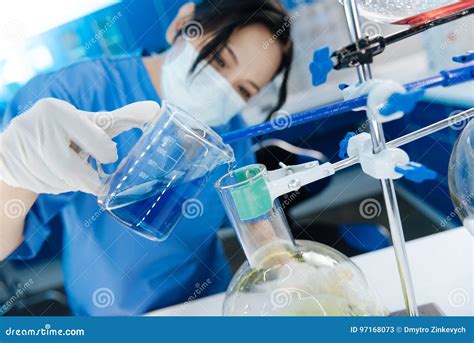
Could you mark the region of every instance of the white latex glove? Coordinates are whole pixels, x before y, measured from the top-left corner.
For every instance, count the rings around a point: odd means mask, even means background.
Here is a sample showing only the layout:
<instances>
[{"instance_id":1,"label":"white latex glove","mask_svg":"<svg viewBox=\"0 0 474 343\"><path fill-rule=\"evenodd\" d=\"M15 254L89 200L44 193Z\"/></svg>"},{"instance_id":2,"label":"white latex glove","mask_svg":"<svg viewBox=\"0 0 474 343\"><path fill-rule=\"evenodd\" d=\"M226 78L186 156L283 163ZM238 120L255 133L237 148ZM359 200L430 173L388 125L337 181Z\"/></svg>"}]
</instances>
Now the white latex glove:
<instances>
[{"instance_id":1,"label":"white latex glove","mask_svg":"<svg viewBox=\"0 0 474 343\"><path fill-rule=\"evenodd\" d=\"M137 102L111 112L87 112L76 109L73 105L61 100L50 98L40 100L30 109L12 120L9 126L0 136L0 179L11 186L24 188L37 193L58 194L71 191L80 191L96 195L100 184L98 175L87 161L89 155L101 163L111 163L117 160L116 144L110 139L115 136L132 128L142 128L144 124L151 121L159 114L160 108L156 102L150 101Z\"/></svg>"}]
</instances>

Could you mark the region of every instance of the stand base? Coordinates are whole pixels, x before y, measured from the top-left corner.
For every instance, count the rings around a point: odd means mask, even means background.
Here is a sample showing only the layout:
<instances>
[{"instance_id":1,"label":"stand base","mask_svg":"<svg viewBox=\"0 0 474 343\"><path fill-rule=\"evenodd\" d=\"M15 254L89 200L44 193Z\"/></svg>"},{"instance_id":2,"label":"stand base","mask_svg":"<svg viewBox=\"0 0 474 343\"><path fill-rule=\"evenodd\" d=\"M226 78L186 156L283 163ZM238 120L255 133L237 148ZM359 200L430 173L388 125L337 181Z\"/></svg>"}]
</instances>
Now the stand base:
<instances>
[{"instance_id":1,"label":"stand base","mask_svg":"<svg viewBox=\"0 0 474 343\"><path fill-rule=\"evenodd\" d=\"M440 308L435 304L433 303L428 303L430 304L426 304L418 306L419 314L421 316L444 316L444 314ZM390 316L407 316L406 311L407 310L400 310L391 313Z\"/></svg>"}]
</instances>

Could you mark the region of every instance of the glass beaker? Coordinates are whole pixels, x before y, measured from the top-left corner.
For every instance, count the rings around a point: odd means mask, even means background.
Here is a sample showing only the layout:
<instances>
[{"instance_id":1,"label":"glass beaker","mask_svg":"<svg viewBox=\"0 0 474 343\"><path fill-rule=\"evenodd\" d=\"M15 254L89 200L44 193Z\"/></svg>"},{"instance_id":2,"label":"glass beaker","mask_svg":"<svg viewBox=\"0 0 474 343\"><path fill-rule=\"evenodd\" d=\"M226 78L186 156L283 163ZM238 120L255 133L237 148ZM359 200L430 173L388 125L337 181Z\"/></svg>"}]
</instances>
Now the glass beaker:
<instances>
[{"instance_id":1,"label":"glass beaker","mask_svg":"<svg viewBox=\"0 0 474 343\"><path fill-rule=\"evenodd\" d=\"M224 164L231 165L234 160L233 150L229 145L225 144L219 135L209 127L188 113L173 105L163 102L160 115L146 127L142 136L114 173L104 176L98 196L98 202L106 211L135 232L151 240L161 241L167 238L182 216L182 206L185 201L195 199L200 193L209 179L214 169Z\"/></svg>"},{"instance_id":2,"label":"glass beaker","mask_svg":"<svg viewBox=\"0 0 474 343\"><path fill-rule=\"evenodd\" d=\"M243 264L234 276L227 290L223 307L223 315L252 316L270 315L297 316L305 315L312 316L343 316L386 315L387 312L366 280L361 270L347 257L332 248L316 242L298 240L294 241L278 198L268 206L265 182L267 171L264 165L251 165L228 173L217 182L216 186L229 218L236 232L248 260Z\"/></svg>"},{"instance_id":3,"label":"glass beaker","mask_svg":"<svg viewBox=\"0 0 474 343\"><path fill-rule=\"evenodd\" d=\"M455 207L455 210L467 230L474 236L474 120L471 120L463 130L456 142L451 155L448 172L449 187L451 198Z\"/></svg>"}]
</instances>

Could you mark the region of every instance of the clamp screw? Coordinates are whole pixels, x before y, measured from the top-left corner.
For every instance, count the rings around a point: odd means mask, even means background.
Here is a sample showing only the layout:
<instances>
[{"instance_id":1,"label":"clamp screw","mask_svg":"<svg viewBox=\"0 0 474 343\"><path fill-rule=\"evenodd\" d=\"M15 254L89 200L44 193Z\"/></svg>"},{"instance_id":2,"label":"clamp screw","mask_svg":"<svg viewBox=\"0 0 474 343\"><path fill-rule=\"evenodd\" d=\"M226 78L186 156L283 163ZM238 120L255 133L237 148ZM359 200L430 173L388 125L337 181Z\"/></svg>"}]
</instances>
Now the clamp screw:
<instances>
[{"instance_id":1,"label":"clamp screw","mask_svg":"<svg viewBox=\"0 0 474 343\"><path fill-rule=\"evenodd\" d=\"M340 152L339 150L339 157L342 159L348 158L349 157L347 151L349 143L350 138L351 138L357 135L353 132L349 132L345 135L344 139L339 143Z\"/></svg>"},{"instance_id":2,"label":"clamp screw","mask_svg":"<svg viewBox=\"0 0 474 343\"><path fill-rule=\"evenodd\" d=\"M327 76L329 72L333 69L334 65L331 59L330 54L329 48L325 47L315 51L313 56L313 60L310 64L309 67L312 77L312 82L313 86L318 86L325 83L327 80Z\"/></svg>"}]
</instances>

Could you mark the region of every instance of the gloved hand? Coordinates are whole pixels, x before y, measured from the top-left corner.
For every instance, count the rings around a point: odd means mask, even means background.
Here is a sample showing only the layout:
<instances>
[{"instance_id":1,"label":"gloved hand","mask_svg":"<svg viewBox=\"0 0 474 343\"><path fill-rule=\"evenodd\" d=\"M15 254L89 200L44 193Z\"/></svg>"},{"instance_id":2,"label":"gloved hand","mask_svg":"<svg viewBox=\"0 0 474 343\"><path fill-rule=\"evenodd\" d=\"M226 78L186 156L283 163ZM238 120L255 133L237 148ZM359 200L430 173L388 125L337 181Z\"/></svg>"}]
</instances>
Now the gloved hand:
<instances>
[{"instance_id":1,"label":"gloved hand","mask_svg":"<svg viewBox=\"0 0 474 343\"><path fill-rule=\"evenodd\" d=\"M96 195L100 184L98 174L86 160L90 156L100 163L111 163L117 160L116 144L112 141L113 137L132 128L142 128L144 124L152 120L159 114L160 108L156 102L150 101L137 102L111 112L87 112L76 109L73 105L61 100L50 98L40 99L31 109L12 120L9 126L0 136L0 179L11 186L24 188L37 193L58 194L71 191L80 191Z\"/></svg>"}]
</instances>

